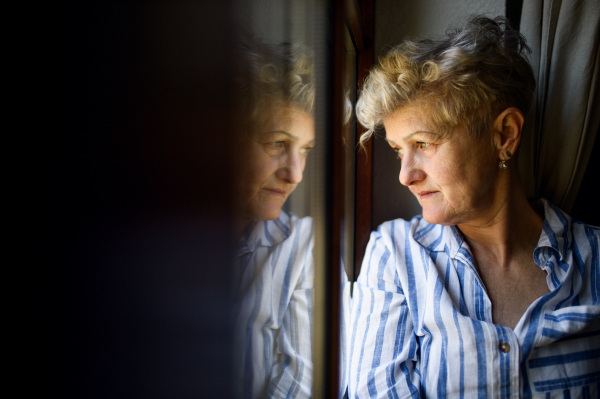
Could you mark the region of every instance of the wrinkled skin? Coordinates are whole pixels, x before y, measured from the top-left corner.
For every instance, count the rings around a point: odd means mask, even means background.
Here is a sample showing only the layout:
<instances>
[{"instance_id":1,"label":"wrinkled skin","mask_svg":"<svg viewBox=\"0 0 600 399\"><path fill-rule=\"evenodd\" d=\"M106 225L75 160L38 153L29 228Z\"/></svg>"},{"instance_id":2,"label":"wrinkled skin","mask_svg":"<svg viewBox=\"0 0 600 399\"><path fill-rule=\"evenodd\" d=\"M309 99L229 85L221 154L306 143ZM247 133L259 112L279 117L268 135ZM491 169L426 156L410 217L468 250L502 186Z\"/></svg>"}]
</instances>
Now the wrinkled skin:
<instances>
[{"instance_id":1,"label":"wrinkled skin","mask_svg":"<svg viewBox=\"0 0 600 399\"><path fill-rule=\"evenodd\" d=\"M401 184L406 185L416 197L423 208L423 216L426 221L433 224L453 225L468 223L481 217L492 208L496 196L498 176L501 171L498 167L498 156L490 138L476 138L468 132L465 126L459 126L444 134L428 122L427 107L419 106L404 106L384 120L386 139L402 160L402 164L399 179Z\"/></svg>"},{"instance_id":2,"label":"wrinkled skin","mask_svg":"<svg viewBox=\"0 0 600 399\"><path fill-rule=\"evenodd\" d=\"M314 120L310 115L296 107L275 110L263 129L247 136L243 141L240 153L245 158L241 160L242 169L239 178L241 188L242 216L243 220L252 221L273 220L279 216L282 207L288 197L302 180L308 154L314 145L315 139Z\"/></svg>"}]
</instances>

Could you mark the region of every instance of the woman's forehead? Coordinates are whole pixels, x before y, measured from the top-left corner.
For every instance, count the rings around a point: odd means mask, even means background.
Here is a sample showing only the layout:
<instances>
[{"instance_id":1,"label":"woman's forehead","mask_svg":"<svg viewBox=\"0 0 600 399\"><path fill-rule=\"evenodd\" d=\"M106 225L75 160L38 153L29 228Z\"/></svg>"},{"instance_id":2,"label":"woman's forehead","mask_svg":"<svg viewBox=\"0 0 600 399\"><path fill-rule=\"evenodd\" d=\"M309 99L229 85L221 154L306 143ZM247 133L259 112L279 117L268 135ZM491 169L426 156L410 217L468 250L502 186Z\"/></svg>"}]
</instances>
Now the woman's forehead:
<instances>
[{"instance_id":1,"label":"woman's forehead","mask_svg":"<svg viewBox=\"0 0 600 399\"><path fill-rule=\"evenodd\" d=\"M284 105L274 106L270 109L270 114L275 118L282 120L289 120L296 119L299 117L307 117L312 118L312 116L307 112L299 106L292 104L288 105Z\"/></svg>"},{"instance_id":2,"label":"woman's forehead","mask_svg":"<svg viewBox=\"0 0 600 399\"><path fill-rule=\"evenodd\" d=\"M386 131L386 135L391 135L395 136L399 135L403 136L420 131L435 132L435 127L432 122L432 118L428 108L414 105L407 105L395 111L390 115L382 120Z\"/></svg>"},{"instance_id":3,"label":"woman's forehead","mask_svg":"<svg viewBox=\"0 0 600 399\"><path fill-rule=\"evenodd\" d=\"M295 136L304 136L308 135L314 138L315 133L314 122L314 118L305 111L297 107L285 107L283 108L275 109L269 118L263 131L267 132L274 131L283 131Z\"/></svg>"}]
</instances>

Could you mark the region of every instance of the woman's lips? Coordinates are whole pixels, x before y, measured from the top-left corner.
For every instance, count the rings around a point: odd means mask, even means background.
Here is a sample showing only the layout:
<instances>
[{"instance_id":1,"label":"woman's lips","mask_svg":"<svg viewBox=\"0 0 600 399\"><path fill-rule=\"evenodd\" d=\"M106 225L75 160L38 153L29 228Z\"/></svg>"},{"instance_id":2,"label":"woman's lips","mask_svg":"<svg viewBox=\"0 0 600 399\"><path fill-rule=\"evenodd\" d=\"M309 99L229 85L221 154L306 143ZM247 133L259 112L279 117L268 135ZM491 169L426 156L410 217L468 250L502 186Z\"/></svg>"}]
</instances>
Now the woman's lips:
<instances>
[{"instance_id":1,"label":"woman's lips","mask_svg":"<svg viewBox=\"0 0 600 399\"><path fill-rule=\"evenodd\" d=\"M280 197L284 197L286 196L286 192L285 190L277 189L266 188L263 190L265 190L270 194L274 196Z\"/></svg>"},{"instance_id":2,"label":"woman's lips","mask_svg":"<svg viewBox=\"0 0 600 399\"><path fill-rule=\"evenodd\" d=\"M425 199L429 198L439 191L420 191L422 192L418 192L417 194L420 200L421 199Z\"/></svg>"}]
</instances>

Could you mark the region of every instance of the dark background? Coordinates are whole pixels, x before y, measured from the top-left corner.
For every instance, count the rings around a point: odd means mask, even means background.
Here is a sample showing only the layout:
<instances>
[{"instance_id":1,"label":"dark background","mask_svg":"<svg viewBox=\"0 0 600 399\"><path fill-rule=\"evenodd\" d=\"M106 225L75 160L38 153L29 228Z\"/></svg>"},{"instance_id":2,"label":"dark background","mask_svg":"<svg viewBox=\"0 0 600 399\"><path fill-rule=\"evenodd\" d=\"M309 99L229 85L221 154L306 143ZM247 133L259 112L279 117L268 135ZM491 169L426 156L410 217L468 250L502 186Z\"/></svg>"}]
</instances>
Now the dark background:
<instances>
[{"instance_id":1,"label":"dark background","mask_svg":"<svg viewBox=\"0 0 600 399\"><path fill-rule=\"evenodd\" d=\"M58 87L53 106L57 108L57 133L46 137L47 160L42 171L46 185L42 234L43 269L44 377L48 393L66 397L230 397L229 369L233 360L229 350L231 312L229 299L231 200L232 84L233 53L231 43L230 2L221 1L208 4L149 3L135 2L101 4L87 3L60 8L54 29L58 31L54 45L58 74L52 78Z\"/></svg>"}]
</instances>

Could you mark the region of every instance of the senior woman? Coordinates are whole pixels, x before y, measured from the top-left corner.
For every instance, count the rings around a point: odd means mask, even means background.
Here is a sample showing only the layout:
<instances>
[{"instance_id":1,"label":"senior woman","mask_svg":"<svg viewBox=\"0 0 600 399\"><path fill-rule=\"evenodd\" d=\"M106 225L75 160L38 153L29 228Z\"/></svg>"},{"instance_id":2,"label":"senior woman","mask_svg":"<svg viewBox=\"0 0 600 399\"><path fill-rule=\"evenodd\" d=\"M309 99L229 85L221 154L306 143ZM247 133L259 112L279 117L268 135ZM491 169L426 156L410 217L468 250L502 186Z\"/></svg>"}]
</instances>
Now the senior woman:
<instances>
[{"instance_id":1,"label":"senior woman","mask_svg":"<svg viewBox=\"0 0 600 399\"><path fill-rule=\"evenodd\" d=\"M372 70L363 87L357 107L358 120L369 129L360 140L367 140L377 128L384 127L387 141L401 160L400 180L418 199L424 213L408 221L400 219L384 223L371 236L353 297L348 394L353 398L446 397L598 397L600 374L600 311L599 230L574 220L544 199L528 200L521 188L514 160L520 143L524 119L535 85L533 73L523 54L527 49L523 37L508 28L503 20L475 17L458 29L449 32L446 40L406 42L392 49Z\"/></svg>"},{"instance_id":2,"label":"senior woman","mask_svg":"<svg viewBox=\"0 0 600 399\"><path fill-rule=\"evenodd\" d=\"M315 141L315 131L312 113L314 100L314 85L312 81L312 60L310 51L304 47L287 45L270 46L256 42L242 50L244 72L240 79L243 110L243 131L235 149L239 155L237 193L240 234L235 272L238 311L235 320L236 347L234 363L238 380L233 384L239 397L250 398L277 397L310 397L312 385L311 327L312 321L312 294L314 274L312 252L314 243L311 217L300 218L282 211L283 204L301 181L307 157Z\"/></svg>"}]
</instances>

